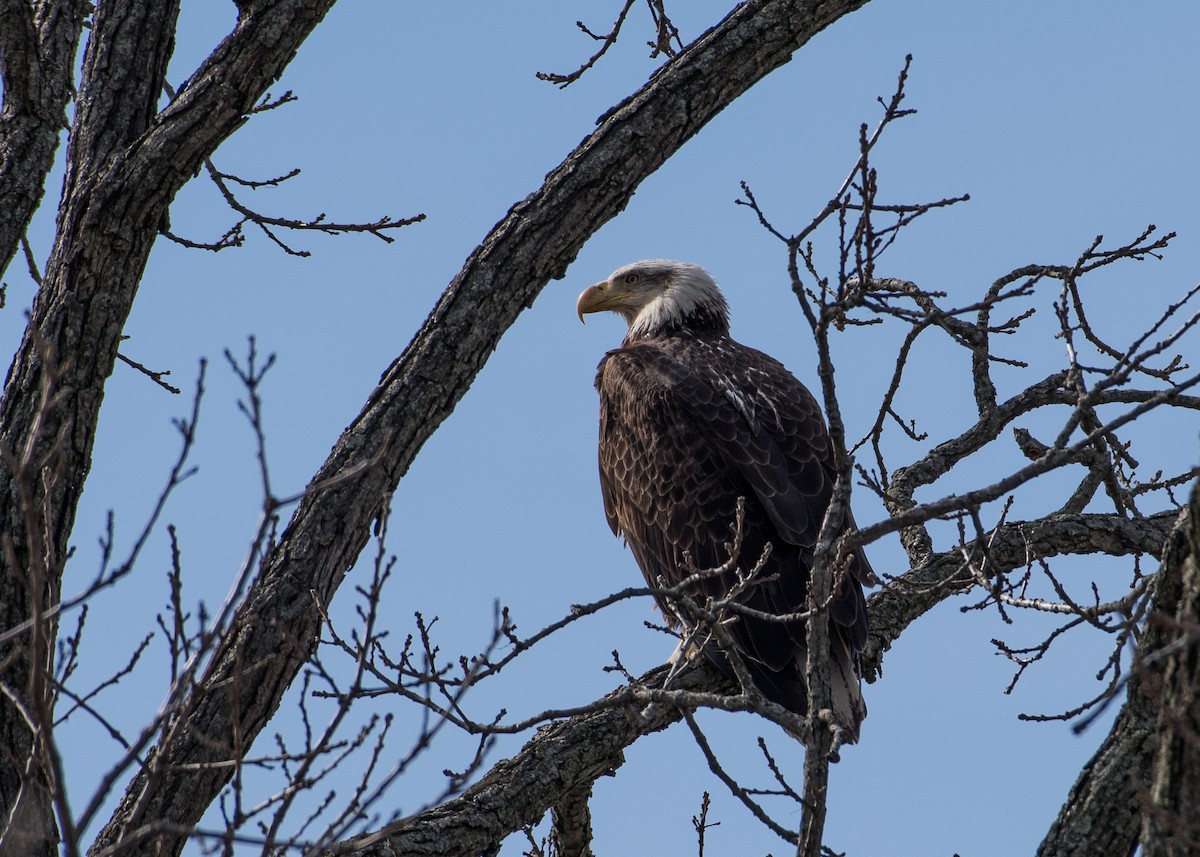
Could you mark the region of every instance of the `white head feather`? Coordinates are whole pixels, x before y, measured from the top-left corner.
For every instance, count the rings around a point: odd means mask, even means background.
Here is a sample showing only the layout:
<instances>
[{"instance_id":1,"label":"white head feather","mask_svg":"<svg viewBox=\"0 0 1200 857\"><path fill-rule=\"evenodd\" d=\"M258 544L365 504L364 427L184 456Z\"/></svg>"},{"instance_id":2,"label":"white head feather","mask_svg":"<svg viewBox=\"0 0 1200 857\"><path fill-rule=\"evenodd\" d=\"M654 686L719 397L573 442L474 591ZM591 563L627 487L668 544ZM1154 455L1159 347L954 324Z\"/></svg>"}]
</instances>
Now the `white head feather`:
<instances>
[{"instance_id":1,"label":"white head feather","mask_svg":"<svg viewBox=\"0 0 1200 857\"><path fill-rule=\"evenodd\" d=\"M650 259L632 263L617 270L608 279L614 285L627 282L631 276L638 278L636 284L659 285L658 291L647 295L648 300L636 309L630 320L629 335L631 339L652 333L663 328L680 324L701 309L727 322L728 316L727 303L717 283L707 271L695 264L670 260Z\"/></svg>"}]
</instances>

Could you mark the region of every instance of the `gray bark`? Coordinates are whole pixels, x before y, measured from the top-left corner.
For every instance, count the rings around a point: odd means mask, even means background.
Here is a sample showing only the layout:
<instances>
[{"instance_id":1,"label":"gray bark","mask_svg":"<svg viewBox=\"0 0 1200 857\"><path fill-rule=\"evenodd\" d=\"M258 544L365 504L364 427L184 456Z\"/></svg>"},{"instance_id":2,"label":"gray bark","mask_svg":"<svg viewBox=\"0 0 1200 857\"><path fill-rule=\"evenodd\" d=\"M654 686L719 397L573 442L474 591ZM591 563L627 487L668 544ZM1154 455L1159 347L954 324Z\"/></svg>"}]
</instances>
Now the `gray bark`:
<instances>
[{"instance_id":1,"label":"gray bark","mask_svg":"<svg viewBox=\"0 0 1200 857\"><path fill-rule=\"evenodd\" d=\"M592 795L592 789L590 785L584 790L564 797L551 807L551 833L552 853L559 857L595 857L591 848L592 832L589 802Z\"/></svg>"},{"instance_id":2,"label":"gray bark","mask_svg":"<svg viewBox=\"0 0 1200 857\"><path fill-rule=\"evenodd\" d=\"M1142 818L1136 792L1154 752L1154 712L1143 697L1131 698L1123 707L1105 741L1085 766L1037 852L1040 857L1128 857L1137 844Z\"/></svg>"},{"instance_id":3,"label":"gray bark","mask_svg":"<svg viewBox=\"0 0 1200 857\"><path fill-rule=\"evenodd\" d=\"M988 555L995 568L1007 571L1022 567L1030 556L1049 557L1070 554L1106 554L1114 556L1141 554L1158 556L1177 516L1163 515L1134 519L1108 514L1055 515L1034 521L1009 523L998 528L988 545ZM951 594L965 591L975 585L974 578L964 566L962 555L958 550L927 556L921 564L901 577L897 584L870 597L870 637L862 658L864 673L870 682L880 674L883 654L908 626ZM978 559L978 546L971 542L967 552Z\"/></svg>"},{"instance_id":4,"label":"gray bark","mask_svg":"<svg viewBox=\"0 0 1200 857\"><path fill-rule=\"evenodd\" d=\"M79 83L56 239L30 321L6 380L0 411L0 511L4 539L0 559L0 624L5 630L32 623L29 632L10 641L0 655L0 680L8 692L0 698L0 744L12 752L0 756L0 804L6 822L0 849L11 847L24 854L52 852L55 836L50 803L56 784L48 732L52 719L52 693L46 682L55 624L41 615L57 603L62 564L90 459L104 386L153 241L175 194L274 81L330 2L263 2L261 13L243 15L236 30L192 78L190 87L159 114L156 110L173 44L178 1L148 4L111 0L96 8ZM12 4L5 5L9 20L15 20ZM14 39L5 29L5 48ZM37 15L55 11L47 5Z\"/></svg>"},{"instance_id":5,"label":"gray bark","mask_svg":"<svg viewBox=\"0 0 1200 857\"><path fill-rule=\"evenodd\" d=\"M1183 854L1195 851L1170 850L1169 836L1184 829L1181 823L1165 831L1156 820L1166 817L1177 821L1185 817L1194 825L1197 817L1195 743L1189 749L1177 743L1182 736L1163 724L1171 716L1164 704L1164 675L1174 676L1175 698L1194 719L1196 712L1195 658L1196 641L1181 651L1163 661L1164 650L1180 637L1178 626L1162 617L1179 617L1197 609L1196 586L1195 563L1189 560L1189 537L1195 544L1200 518L1200 494L1193 493L1190 515L1180 515L1164 544L1150 621L1139 643L1139 651L1128 685L1127 700L1104 742L1082 771L1037 853L1042 857L1128 857L1142 840L1148 854ZM1163 814L1146 813L1148 791L1153 783Z\"/></svg>"},{"instance_id":6,"label":"gray bark","mask_svg":"<svg viewBox=\"0 0 1200 857\"><path fill-rule=\"evenodd\" d=\"M1170 652L1162 659L1155 754L1152 771L1152 787L1148 797L1140 796L1147 803L1142 834L1145 857L1183 857L1200 853L1200 488L1199 484L1192 494L1187 525L1169 548L1166 561L1178 581L1177 605L1173 615L1160 617L1159 624Z\"/></svg>"},{"instance_id":7,"label":"gray bark","mask_svg":"<svg viewBox=\"0 0 1200 857\"><path fill-rule=\"evenodd\" d=\"M43 197L45 182L54 161L60 134L67 126L65 110L72 93L73 63L83 22L85 5L77 0L48 0L32 3L27 0L0 0L0 76L3 80L4 100L0 118L0 280L14 257L32 217Z\"/></svg>"}]
</instances>

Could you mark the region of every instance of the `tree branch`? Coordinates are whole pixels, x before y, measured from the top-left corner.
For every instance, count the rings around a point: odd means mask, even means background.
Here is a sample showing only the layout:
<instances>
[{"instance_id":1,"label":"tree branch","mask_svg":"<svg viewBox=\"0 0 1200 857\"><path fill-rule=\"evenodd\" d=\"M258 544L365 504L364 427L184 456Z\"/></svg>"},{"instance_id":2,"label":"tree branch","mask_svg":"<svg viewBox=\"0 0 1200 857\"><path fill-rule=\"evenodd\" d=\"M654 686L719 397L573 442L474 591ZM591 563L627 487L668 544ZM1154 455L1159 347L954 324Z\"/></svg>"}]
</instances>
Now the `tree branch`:
<instances>
[{"instance_id":1,"label":"tree branch","mask_svg":"<svg viewBox=\"0 0 1200 857\"><path fill-rule=\"evenodd\" d=\"M591 786L589 782L588 787L575 794L568 795L550 808L552 821L551 836L554 852L559 857L595 857L591 847L592 832L589 802L591 795Z\"/></svg>"},{"instance_id":2,"label":"tree branch","mask_svg":"<svg viewBox=\"0 0 1200 857\"><path fill-rule=\"evenodd\" d=\"M329 854L381 857L398 853L464 855L488 852L507 835L535 822L566 797L586 792L597 777L613 773L624 762L623 750L643 735L667 727L683 716L672 704L655 704L638 713L630 713L617 701L628 698L632 687L660 688L672 667L664 664L596 702L592 710L542 728L517 755L494 766L487 776L459 798L388 826L377 833L344 842L330 850ZM1019 567L1025 563L1027 549L1049 556L1067 552L1115 554L1161 550L1171 526L1163 517L1132 522L1112 516L1092 515L1007 525L991 540L992 559ZM969 573L963 575L961 553L957 549L931 559L926 566L911 571L872 596L869 605L872 635L865 658L865 669L878 674L883 653L905 626L938 601L955 593L959 574L962 588L974 585ZM671 689L692 694L729 694L738 691L733 681L705 663L683 667L672 680Z\"/></svg>"},{"instance_id":3,"label":"tree branch","mask_svg":"<svg viewBox=\"0 0 1200 857\"><path fill-rule=\"evenodd\" d=\"M342 843L327 852L332 855L354 854L358 857L390 857L395 854L467 857L492 852L508 834L537 822L566 796L588 793L595 779L612 773L624 763L623 750L641 737L664 728L681 719L682 713L673 706L656 704L639 713L606 702L627 693L623 687L598 702L599 710L544 727L515 756L496 765L482 780L458 798L420 814L397 821L377 833ZM676 672L670 683L673 691L735 692L734 683L703 661ZM637 684L660 689L673 667L664 664L639 677Z\"/></svg>"},{"instance_id":4,"label":"tree branch","mask_svg":"<svg viewBox=\"0 0 1200 857\"><path fill-rule=\"evenodd\" d=\"M1168 574L1179 577L1177 605L1172 616L1164 612L1151 617L1152 626L1162 638L1161 685L1158 689L1157 748L1152 770L1152 786L1148 794L1138 794L1145 807L1141 840L1146 857L1170 857L1200 851L1200 729L1200 482L1192 491L1186 525L1167 553Z\"/></svg>"},{"instance_id":5,"label":"tree branch","mask_svg":"<svg viewBox=\"0 0 1200 857\"><path fill-rule=\"evenodd\" d=\"M84 4L70 0L47 0L36 5L25 0L0 0L0 71L3 75L4 110L0 113L0 279L9 266L44 195L45 182L52 165L62 129L67 127L65 109L73 93L73 65L83 24Z\"/></svg>"},{"instance_id":6,"label":"tree branch","mask_svg":"<svg viewBox=\"0 0 1200 857\"><path fill-rule=\"evenodd\" d=\"M1157 819L1147 817L1143 828L1143 807L1159 742L1170 745L1173 737L1168 730L1159 736L1157 726L1162 691L1163 655L1178 637L1171 622L1151 621L1143 635L1128 688L1128 698L1103 744L1082 771L1037 853L1041 857L1126 857L1134 850L1141 835L1149 853L1186 853L1157 851L1164 843L1150 844L1159 838ZM1164 557L1157 576L1152 616L1175 616L1177 611L1187 609L1184 597L1184 566L1189 554L1188 537L1195 534L1200 516L1197 506L1199 494L1193 493L1191 522L1186 512L1178 516L1160 554ZM1194 818L1196 811L1194 793L1188 793L1186 811Z\"/></svg>"},{"instance_id":7,"label":"tree branch","mask_svg":"<svg viewBox=\"0 0 1200 857\"><path fill-rule=\"evenodd\" d=\"M1170 513L1145 518L1129 519L1113 514L1058 515L1034 521L1005 524L988 534L986 543L990 572L995 573L1023 567L1034 558L1073 554L1105 554L1115 556L1137 554L1160 555L1176 516ZM862 657L863 674L871 682L880 675L883 654L911 623L945 599L973 587L976 582L962 555L977 556L984 547L976 539L964 547L930 555L922 565L903 574L869 597L870 636Z\"/></svg>"}]
</instances>

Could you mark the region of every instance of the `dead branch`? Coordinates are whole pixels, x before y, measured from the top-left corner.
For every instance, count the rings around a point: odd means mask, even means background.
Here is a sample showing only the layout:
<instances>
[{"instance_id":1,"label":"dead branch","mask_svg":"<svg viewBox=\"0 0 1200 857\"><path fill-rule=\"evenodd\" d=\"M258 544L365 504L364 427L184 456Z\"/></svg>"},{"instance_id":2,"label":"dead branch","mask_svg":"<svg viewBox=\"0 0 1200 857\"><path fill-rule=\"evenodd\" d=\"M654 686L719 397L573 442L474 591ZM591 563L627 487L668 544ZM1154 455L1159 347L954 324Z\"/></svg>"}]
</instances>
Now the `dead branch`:
<instances>
[{"instance_id":1,"label":"dead branch","mask_svg":"<svg viewBox=\"0 0 1200 857\"><path fill-rule=\"evenodd\" d=\"M160 232L164 237L191 249L201 249L215 252L244 244L243 226L248 223L255 225L273 242L289 255L307 258L312 253L307 250L296 250L283 241L273 228L280 228L295 231L316 231L329 235L339 235L345 233L368 233L389 244L395 240L387 232L425 221L425 213L398 219L386 216L371 222L328 222L324 212L307 219L288 218L266 215L244 204L233 192L230 185L235 183L252 191L277 187L300 174L300 168L294 168L285 174L265 180L252 180L218 170L207 156L204 160L205 170L229 207L241 217L216 242L198 242L179 236L170 230L169 221L165 216ZM254 114L272 110L296 100L290 90L278 99L271 99L270 94L265 94L260 102L246 113ZM173 100L176 96L176 90L164 81L162 90Z\"/></svg>"},{"instance_id":2,"label":"dead branch","mask_svg":"<svg viewBox=\"0 0 1200 857\"><path fill-rule=\"evenodd\" d=\"M567 74L536 72L536 78L553 83L564 89L577 80L600 60L616 42L625 23L626 19L636 0L626 0L610 31L604 34L597 34L581 21L576 21L576 26L591 39L601 43L599 49L574 71ZM666 13L664 0L646 0L655 30L655 38L647 43L651 50L650 58L654 59L661 55L673 58L683 46L679 33Z\"/></svg>"}]
</instances>

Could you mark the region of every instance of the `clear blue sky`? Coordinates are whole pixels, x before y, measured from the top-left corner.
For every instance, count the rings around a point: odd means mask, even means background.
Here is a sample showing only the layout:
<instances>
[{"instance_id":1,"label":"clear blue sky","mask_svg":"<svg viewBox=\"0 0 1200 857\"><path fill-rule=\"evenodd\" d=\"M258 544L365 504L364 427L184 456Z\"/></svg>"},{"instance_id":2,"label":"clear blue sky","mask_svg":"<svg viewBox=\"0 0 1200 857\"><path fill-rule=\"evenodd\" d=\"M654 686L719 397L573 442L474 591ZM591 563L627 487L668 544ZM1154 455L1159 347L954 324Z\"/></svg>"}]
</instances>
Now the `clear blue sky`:
<instances>
[{"instance_id":1,"label":"clear blue sky","mask_svg":"<svg viewBox=\"0 0 1200 857\"><path fill-rule=\"evenodd\" d=\"M1200 277L1200 237L1196 216L1200 7L1190 4L885 2L878 0L832 27L719 117L641 188L624 213L600 231L512 329L460 406L427 445L394 498L390 548L400 556L386 611L399 639L411 630L413 611L436 616L443 650L471 654L485 643L495 601L509 606L526 633L641 576L603 521L595 469L595 363L623 334L615 316L579 324L572 309L579 291L625 262L654 255L702 263L726 288L737 338L771 353L815 386L813 349L787 282L784 251L735 200L745 179L781 229L797 229L826 202L854 160L859 122L875 122L908 52L915 56L906 103L920 112L893 128L877 159L885 199L912 203L970 192L972 202L926 217L885 257L880 271L972 303L995 277L1027 262L1070 263L1098 232L1124 243L1150 222L1180 234L1164 260L1125 266L1099 283L1094 319L1119 342ZM606 30L619 3L341 3L303 47L274 94L293 89L300 102L253 119L214 157L219 169L259 180L302 168L282 189L243 193L248 203L274 215L348 220L428 214L389 246L369 236L286 235L312 258L289 257L251 228L245 248L213 255L158 242L122 350L191 391L200 357L211 360L194 477L175 494L165 518L179 526L188 597L216 607L243 557L259 508L252 435L234 405L241 392L220 354L243 354L247 335L279 358L263 390L276 492L299 492L471 250L595 126L593 121L658 67L648 59L646 12L636 9L627 34L602 64L565 92L534 78L536 70L571 71L593 48L573 21ZM988 642L1036 643L1049 626L1033 616L1004 627L992 615L963 614L947 603L909 630L886 658L884 680L866 688L870 712L861 740L834 770L827 844L853 855L1007 855L1032 851L1108 723L1075 738L1066 725L1019 723L1017 713L1065 710L1090 695L1109 641L1084 631L1006 697L1010 670ZM709 775L689 736L679 728L636 744L617 778L599 781L593 806L597 853L695 854L691 816L712 791L707 854L786 854L790 848L756 823ZM108 387L90 480L73 538L77 553L64 591L77 591L93 573L106 510L116 509L118 546L127 546L152 504L178 446L170 421L190 407L119 364ZM480 719L505 704L514 717L588 701L616 684L603 669L614 646L635 673L663 661L672 645L641 627L652 606L647 599L622 605L568 631L470 700ZM166 601L167 541L158 533L130 582L94 600L82 670L101 677L135 645ZM930 351L903 406L936 441L965 426L967 361ZM895 356L866 330L838 344L849 431L862 434ZM730 765L768 786L752 740L765 734L800 782L800 753L765 721L725 715L705 718ZM186 4L171 78L179 85L234 21L234 5ZM100 702L132 734L166 687L165 652L155 646L141 671ZM172 211L173 230L196 240L215 240L234 219L202 177L182 191ZM396 787L391 808L407 813L441 790L440 770L463 766L465 746L449 742ZM88 793L111 745L97 727L80 719L66 733L72 788ZM1196 461L1197 425L1180 419L1153 424L1145 468ZM32 293L16 263L0 323L0 343L11 353ZM669 6L686 43L721 17L726 5L697 1ZM1004 343L1011 356L1045 360L1026 384L1059 366L1058 345L1029 336ZM869 549L876 569L899 574L907 565L893 540ZM30 240L42 260L50 244L54 207L48 198ZM364 567L345 586L335 612L348 623ZM865 490L854 497L860 525L884 515ZM897 442L894 464L917 456L919 448ZM979 466L982 477L1013 460ZM1024 376L1002 375L1013 393Z\"/></svg>"}]
</instances>

